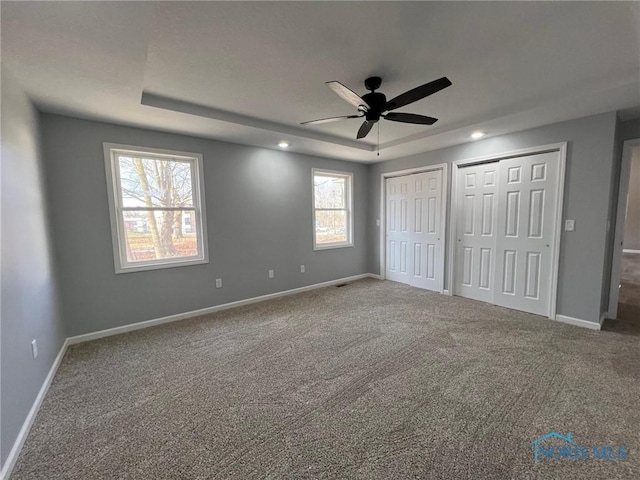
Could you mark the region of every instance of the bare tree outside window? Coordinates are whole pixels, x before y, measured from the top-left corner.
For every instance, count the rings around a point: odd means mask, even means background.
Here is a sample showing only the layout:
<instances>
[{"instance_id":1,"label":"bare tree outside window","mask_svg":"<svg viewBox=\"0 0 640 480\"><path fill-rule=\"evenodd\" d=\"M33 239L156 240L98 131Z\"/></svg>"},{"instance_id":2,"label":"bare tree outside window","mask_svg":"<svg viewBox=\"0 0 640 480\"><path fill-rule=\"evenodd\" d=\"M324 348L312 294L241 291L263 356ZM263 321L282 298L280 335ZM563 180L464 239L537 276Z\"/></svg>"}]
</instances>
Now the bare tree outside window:
<instances>
[{"instance_id":1,"label":"bare tree outside window","mask_svg":"<svg viewBox=\"0 0 640 480\"><path fill-rule=\"evenodd\" d=\"M196 165L197 158L173 158L166 156L128 152L112 151L112 167L120 233L119 238L121 262L130 266L140 265L148 263L157 264L163 259L172 262L182 259L197 259L204 256L201 235L200 220L196 184L198 180Z\"/></svg>"},{"instance_id":2,"label":"bare tree outside window","mask_svg":"<svg viewBox=\"0 0 640 480\"><path fill-rule=\"evenodd\" d=\"M127 232L127 255L134 256L129 261L138 260L140 256L148 257L142 249L149 244L153 246L154 258L164 258L177 256L196 255L197 249L195 234L185 234L183 230L184 213L189 214L193 209L191 162L139 157L119 156L119 166L123 208L127 215L128 222L135 221L143 228ZM128 207L136 210L127 210Z\"/></svg>"},{"instance_id":3,"label":"bare tree outside window","mask_svg":"<svg viewBox=\"0 0 640 480\"><path fill-rule=\"evenodd\" d=\"M314 175L314 242L317 248L336 246L345 246L351 244L351 208L350 203L351 175L316 171Z\"/></svg>"}]
</instances>

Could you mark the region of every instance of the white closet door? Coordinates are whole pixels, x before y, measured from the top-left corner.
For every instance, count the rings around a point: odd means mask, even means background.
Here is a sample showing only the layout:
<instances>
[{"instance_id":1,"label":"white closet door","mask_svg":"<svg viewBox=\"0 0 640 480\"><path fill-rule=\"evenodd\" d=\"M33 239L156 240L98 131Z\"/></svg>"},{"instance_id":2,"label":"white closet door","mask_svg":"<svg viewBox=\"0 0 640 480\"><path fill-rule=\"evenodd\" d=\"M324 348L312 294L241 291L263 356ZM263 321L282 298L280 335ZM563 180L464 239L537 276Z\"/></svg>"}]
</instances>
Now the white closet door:
<instances>
[{"instance_id":1,"label":"white closet door","mask_svg":"<svg viewBox=\"0 0 640 480\"><path fill-rule=\"evenodd\" d=\"M408 210L409 202L409 182L408 177L395 177L386 180L387 190L387 236L386 241L387 249L386 254L387 262L386 278L390 280L406 283L410 283L409 278L410 276L407 267L413 260L408 258L409 253L409 229L408 222L409 214Z\"/></svg>"},{"instance_id":2,"label":"white closet door","mask_svg":"<svg viewBox=\"0 0 640 480\"><path fill-rule=\"evenodd\" d=\"M540 315L548 315L553 263L552 255L555 232L559 170L559 151L502 160L498 162L460 167L457 174L456 213L456 238L454 294Z\"/></svg>"},{"instance_id":3,"label":"white closet door","mask_svg":"<svg viewBox=\"0 0 640 480\"><path fill-rule=\"evenodd\" d=\"M454 286L454 294L474 299L493 303L493 290L495 266L497 194L498 172L499 162L459 167L457 181L456 270Z\"/></svg>"},{"instance_id":4,"label":"white closet door","mask_svg":"<svg viewBox=\"0 0 640 480\"><path fill-rule=\"evenodd\" d=\"M415 286L440 292L443 288L443 248L444 238L442 234L442 169L387 179L387 248L386 255L387 261L386 278Z\"/></svg>"},{"instance_id":5,"label":"white closet door","mask_svg":"<svg viewBox=\"0 0 640 480\"><path fill-rule=\"evenodd\" d=\"M413 263L410 267L411 275L410 284L414 286L440 292L443 288L443 259L442 211L442 170L435 170L410 176L410 192L414 191L409 196L410 203L409 207L410 219L409 224L410 228L409 245L413 255Z\"/></svg>"},{"instance_id":6,"label":"white closet door","mask_svg":"<svg viewBox=\"0 0 640 480\"><path fill-rule=\"evenodd\" d=\"M537 314L549 315L550 282L552 265L552 246L555 231L556 195L559 170L558 152L553 152L504 160L500 161L499 178L499 205L497 245L495 303L499 305Z\"/></svg>"}]
</instances>

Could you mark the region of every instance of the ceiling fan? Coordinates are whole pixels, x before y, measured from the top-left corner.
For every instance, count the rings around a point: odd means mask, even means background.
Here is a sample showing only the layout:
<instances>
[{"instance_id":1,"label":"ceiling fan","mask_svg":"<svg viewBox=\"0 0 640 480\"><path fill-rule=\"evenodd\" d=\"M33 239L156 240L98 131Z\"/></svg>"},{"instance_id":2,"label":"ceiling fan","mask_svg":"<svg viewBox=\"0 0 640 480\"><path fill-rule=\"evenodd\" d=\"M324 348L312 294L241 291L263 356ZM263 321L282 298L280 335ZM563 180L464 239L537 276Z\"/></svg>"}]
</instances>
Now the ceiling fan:
<instances>
[{"instance_id":1,"label":"ceiling fan","mask_svg":"<svg viewBox=\"0 0 640 480\"><path fill-rule=\"evenodd\" d=\"M304 122L300 124L309 125L327 123L339 120L364 117L365 121L357 132L357 139L363 138L369 133L373 126L381 118L397 122L428 125L434 124L438 119L422 115L407 113L398 113L390 111L410 104L437 92L453 84L447 77L443 77L410 90L388 101L385 95L376 91L380 86L382 81L381 77L368 77L364 83L365 87L369 92L361 97L340 82L332 81L326 83L337 95L358 109L359 114L326 118Z\"/></svg>"}]
</instances>

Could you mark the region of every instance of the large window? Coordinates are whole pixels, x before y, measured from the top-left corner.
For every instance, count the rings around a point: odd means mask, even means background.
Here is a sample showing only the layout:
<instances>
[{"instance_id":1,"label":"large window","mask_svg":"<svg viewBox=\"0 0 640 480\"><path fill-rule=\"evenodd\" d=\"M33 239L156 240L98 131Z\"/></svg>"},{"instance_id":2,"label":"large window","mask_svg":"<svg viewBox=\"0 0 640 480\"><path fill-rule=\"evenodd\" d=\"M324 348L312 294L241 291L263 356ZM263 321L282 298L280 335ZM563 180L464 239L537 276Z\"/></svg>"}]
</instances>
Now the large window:
<instances>
[{"instance_id":1,"label":"large window","mask_svg":"<svg viewBox=\"0 0 640 480\"><path fill-rule=\"evenodd\" d=\"M188 153L105 144L105 157L116 273L120 273L203 263L208 261L204 207L201 155Z\"/></svg>"},{"instance_id":2,"label":"large window","mask_svg":"<svg viewBox=\"0 0 640 480\"><path fill-rule=\"evenodd\" d=\"M353 177L351 173L328 171L313 169L314 233L314 250L322 249L353 246L352 209L352 183Z\"/></svg>"}]
</instances>

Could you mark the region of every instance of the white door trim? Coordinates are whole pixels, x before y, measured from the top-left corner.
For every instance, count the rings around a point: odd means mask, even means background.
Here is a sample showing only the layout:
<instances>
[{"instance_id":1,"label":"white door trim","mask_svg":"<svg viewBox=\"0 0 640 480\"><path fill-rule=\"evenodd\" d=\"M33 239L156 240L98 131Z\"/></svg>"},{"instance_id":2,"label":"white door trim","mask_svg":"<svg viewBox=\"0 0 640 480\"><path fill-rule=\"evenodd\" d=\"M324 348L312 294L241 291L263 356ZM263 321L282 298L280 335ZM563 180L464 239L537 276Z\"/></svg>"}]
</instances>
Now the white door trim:
<instances>
[{"instance_id":1,"label":"white door trim","mask_svg":"<svg viewBox=\"0 0 640 480\"><path fill-rule=\"evenodd\" d=\"M456 188L459 167L488 162L500 161L505 159L551 152L559 152L559 162L558 187L556 193L555 232L552 244L552 263L550 283L551 287L549 299L549 318L555 320L556 314L559 261L563 207L565 176L567 142L552 144L516 150L459 160L452 162L451 183L451 212L449 220L449 240L447 260L447 284L445 288L452 294L454 291L456 220L457 213Z\"/></svg>"},{"instance_id":2,"label":"white door trim","mask_svg":"<svg viewBox=\"0 0 640 480\"><path fill-rule=\"evenodd\" d=\"M629 186L631 162L634 148L640 147L640 138L624 141L623 148L620 171L620 177L618 187L618 197L616 210L612 265L610 280L610 284L609 303L606 317L616 319L619 296L619 288L621 261L622 257L627 200Z\"/></svg>"},{"instance_id":3,"label":"white door trim","mask_svg":"<svg viewBox=\"0 0 640 480\"><path fill-rule=\"evenodd\" d=\"M424 166L390 172L381 173L380 190L380 210L379 243L380 252L379 259L379 266L380 276L383 281L386 277L386 195L385 182L387 178L404 176L438 170L442 170L442 191L441 214L441 231L445 237L442 246L446 247L447 222L446 217L446 211L448 200L448 163L437 164ZM441 274L443 279L446 267L446 263L443 258ZM446 248L443 248L443 253L446 259Z\"/></svg>"}]
</instances>

